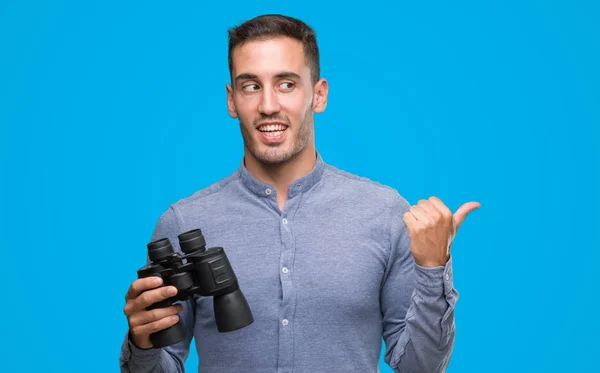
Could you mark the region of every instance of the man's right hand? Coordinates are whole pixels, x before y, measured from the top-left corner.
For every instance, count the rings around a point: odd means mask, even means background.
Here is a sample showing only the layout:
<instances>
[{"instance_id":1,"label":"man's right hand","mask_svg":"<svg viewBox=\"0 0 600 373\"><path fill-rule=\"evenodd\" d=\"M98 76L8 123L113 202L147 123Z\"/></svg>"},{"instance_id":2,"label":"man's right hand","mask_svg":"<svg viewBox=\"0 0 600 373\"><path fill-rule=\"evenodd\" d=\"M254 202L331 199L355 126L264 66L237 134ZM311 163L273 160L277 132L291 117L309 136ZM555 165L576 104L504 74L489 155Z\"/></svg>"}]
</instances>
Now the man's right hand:
<instances>
[{"instance_id":1,"label":"man's right hand","mask_svg":"<svg viewBox=\"0 0 600 373\"><path fill-rule=\"evenodd\" d=\"M177 323L179 319L178 313L184 308L179 304L164 308L159 308L148 311L146 308L155 303L164 300L177 294L177 289L173 286L168 286L156 288L162 285L162 278L153 276L135 280L131 285L125 297L126 303L124 308L124 312L128 320L131 337L135 345L141 348L146 349L151 348L150 334L167 328Z\"/></svg>"}]
</instances>

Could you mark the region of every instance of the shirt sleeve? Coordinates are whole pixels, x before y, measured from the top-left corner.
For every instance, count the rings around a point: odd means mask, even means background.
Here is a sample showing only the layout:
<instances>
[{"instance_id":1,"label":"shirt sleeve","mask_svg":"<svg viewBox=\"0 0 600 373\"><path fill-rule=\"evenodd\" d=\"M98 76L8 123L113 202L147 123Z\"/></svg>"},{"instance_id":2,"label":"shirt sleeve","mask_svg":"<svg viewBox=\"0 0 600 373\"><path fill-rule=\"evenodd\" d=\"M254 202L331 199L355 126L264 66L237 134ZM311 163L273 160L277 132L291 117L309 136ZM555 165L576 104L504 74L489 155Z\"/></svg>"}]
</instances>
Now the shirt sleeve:
<instances>
[{"instance_id":1,"label":"shirt sleeve","mask_svg":"<svg viewBox=\"0 0 600 373\"><path fill-rule=\"evenodd\" d=\"M127 332L121 347L120 359L120 373L184 373L184 364L187 359L192 338L195 319L195 302L192 300L181 302L183 309L179 314L181 323L183 322L188 332L185 340L161 349L143 349L139 348L133 344L129 337L129 331ZM167 211L162 214L155 228L151 241L161 238L168 237L175 251L181 253L177 236L180 232L176 214L171 206Z\"/></svg>"},{"instance_id":2,"label":"shirt sleeve","mask_svg":"<svg viewBox=\"0 0 600 373\"><path fill-rule=\"evenodd\" d=\"M407 201L402 199L392 210L390 229L390 238L391 252L381 291L381 307L383 319L383 337L386 345L384 360L395 372L410 373L432 373L445 372L449 364L454 345L455 330L454 309L459 295L453 285L452 256L444 266L429 268L422 267L416 264L411 252L407 229L403 221L403 214L411 208Z\"/></svg>"}]
</instances>

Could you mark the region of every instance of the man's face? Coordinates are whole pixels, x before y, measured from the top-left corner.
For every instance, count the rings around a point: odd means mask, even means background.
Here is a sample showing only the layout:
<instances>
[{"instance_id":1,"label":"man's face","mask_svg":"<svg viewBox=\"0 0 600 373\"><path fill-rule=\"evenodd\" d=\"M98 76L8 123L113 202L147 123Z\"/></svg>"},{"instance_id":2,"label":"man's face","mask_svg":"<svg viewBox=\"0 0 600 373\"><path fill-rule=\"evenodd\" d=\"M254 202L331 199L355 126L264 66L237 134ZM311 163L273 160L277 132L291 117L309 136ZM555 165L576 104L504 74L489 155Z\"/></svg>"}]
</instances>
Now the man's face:
<instances>
[{"instance_id":1,"label":"man's face","mask_svg":"<svg viewBox=\"0 0 600 373\"><path fill-rule=\"evenodd\" d=\"M227 85L229 114L240 121L240 127L246 150L260 162L269 164L286 162L302 151L307 145L314 142L314 128L313 111L323 111L327 100L322 91L326 89L326 82L320 81L313 88L309 67L307 66L302 43L290 38L279 37L270 39L247 42L235 48L232 55L233 60L232 71L232 85Z\"/></svg>"}]
</instances>

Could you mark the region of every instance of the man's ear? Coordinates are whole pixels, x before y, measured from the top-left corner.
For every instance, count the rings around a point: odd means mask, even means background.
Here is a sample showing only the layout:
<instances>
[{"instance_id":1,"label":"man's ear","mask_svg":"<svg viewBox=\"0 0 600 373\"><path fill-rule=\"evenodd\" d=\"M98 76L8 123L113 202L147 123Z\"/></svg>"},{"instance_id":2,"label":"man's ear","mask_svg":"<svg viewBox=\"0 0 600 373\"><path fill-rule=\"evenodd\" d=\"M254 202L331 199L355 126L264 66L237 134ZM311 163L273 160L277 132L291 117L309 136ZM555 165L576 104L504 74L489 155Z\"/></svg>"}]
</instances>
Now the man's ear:
<instances>
[{"instance_id":1,"label":"man's ear","mask_svg":"<svg viewBox=\"0 0 600 373\"><path fill-rule=\"evenodd\" d=\"M235 107L235 105L233 99L233 89L231 85L230 84L226 84L227 98L228 114L233 118L237 118L237 113Z\"/></svg>"},{"instance_id":2,"label":"man's ear","mask_svg":"<svg viewBox=\"0 0 600 373\"><path fill-rule=\"evenodd\" d=\"M313 98L313 108L314 112L318 113L322 113L325 109L327 105L328 95L328 83L325 78L321 78L315 85L315 92Z\"/></svg>"}]
</instances>

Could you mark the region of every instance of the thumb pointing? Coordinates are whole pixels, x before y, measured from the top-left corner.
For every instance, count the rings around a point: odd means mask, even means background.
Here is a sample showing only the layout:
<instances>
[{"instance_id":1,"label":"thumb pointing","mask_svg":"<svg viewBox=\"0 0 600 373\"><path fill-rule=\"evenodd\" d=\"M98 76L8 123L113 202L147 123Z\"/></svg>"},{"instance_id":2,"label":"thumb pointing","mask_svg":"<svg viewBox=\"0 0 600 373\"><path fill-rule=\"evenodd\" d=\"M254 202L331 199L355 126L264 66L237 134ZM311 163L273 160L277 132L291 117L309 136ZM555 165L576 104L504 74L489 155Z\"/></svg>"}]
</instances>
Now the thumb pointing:
<instances>
[{"instance_id":1,"label":"thumb pointing","mask_svg":"<svg viewBox=\"0 0 600 373\"><path fill-rule=\"evenodd\" d=\"M455 222L455 232L453 233L456 233L462 224L468 214L474 210L479 208L481 205L477 202L467 202L458 208L458 210L454 213L453 217Z\"/></svg>"}]
</instances>

